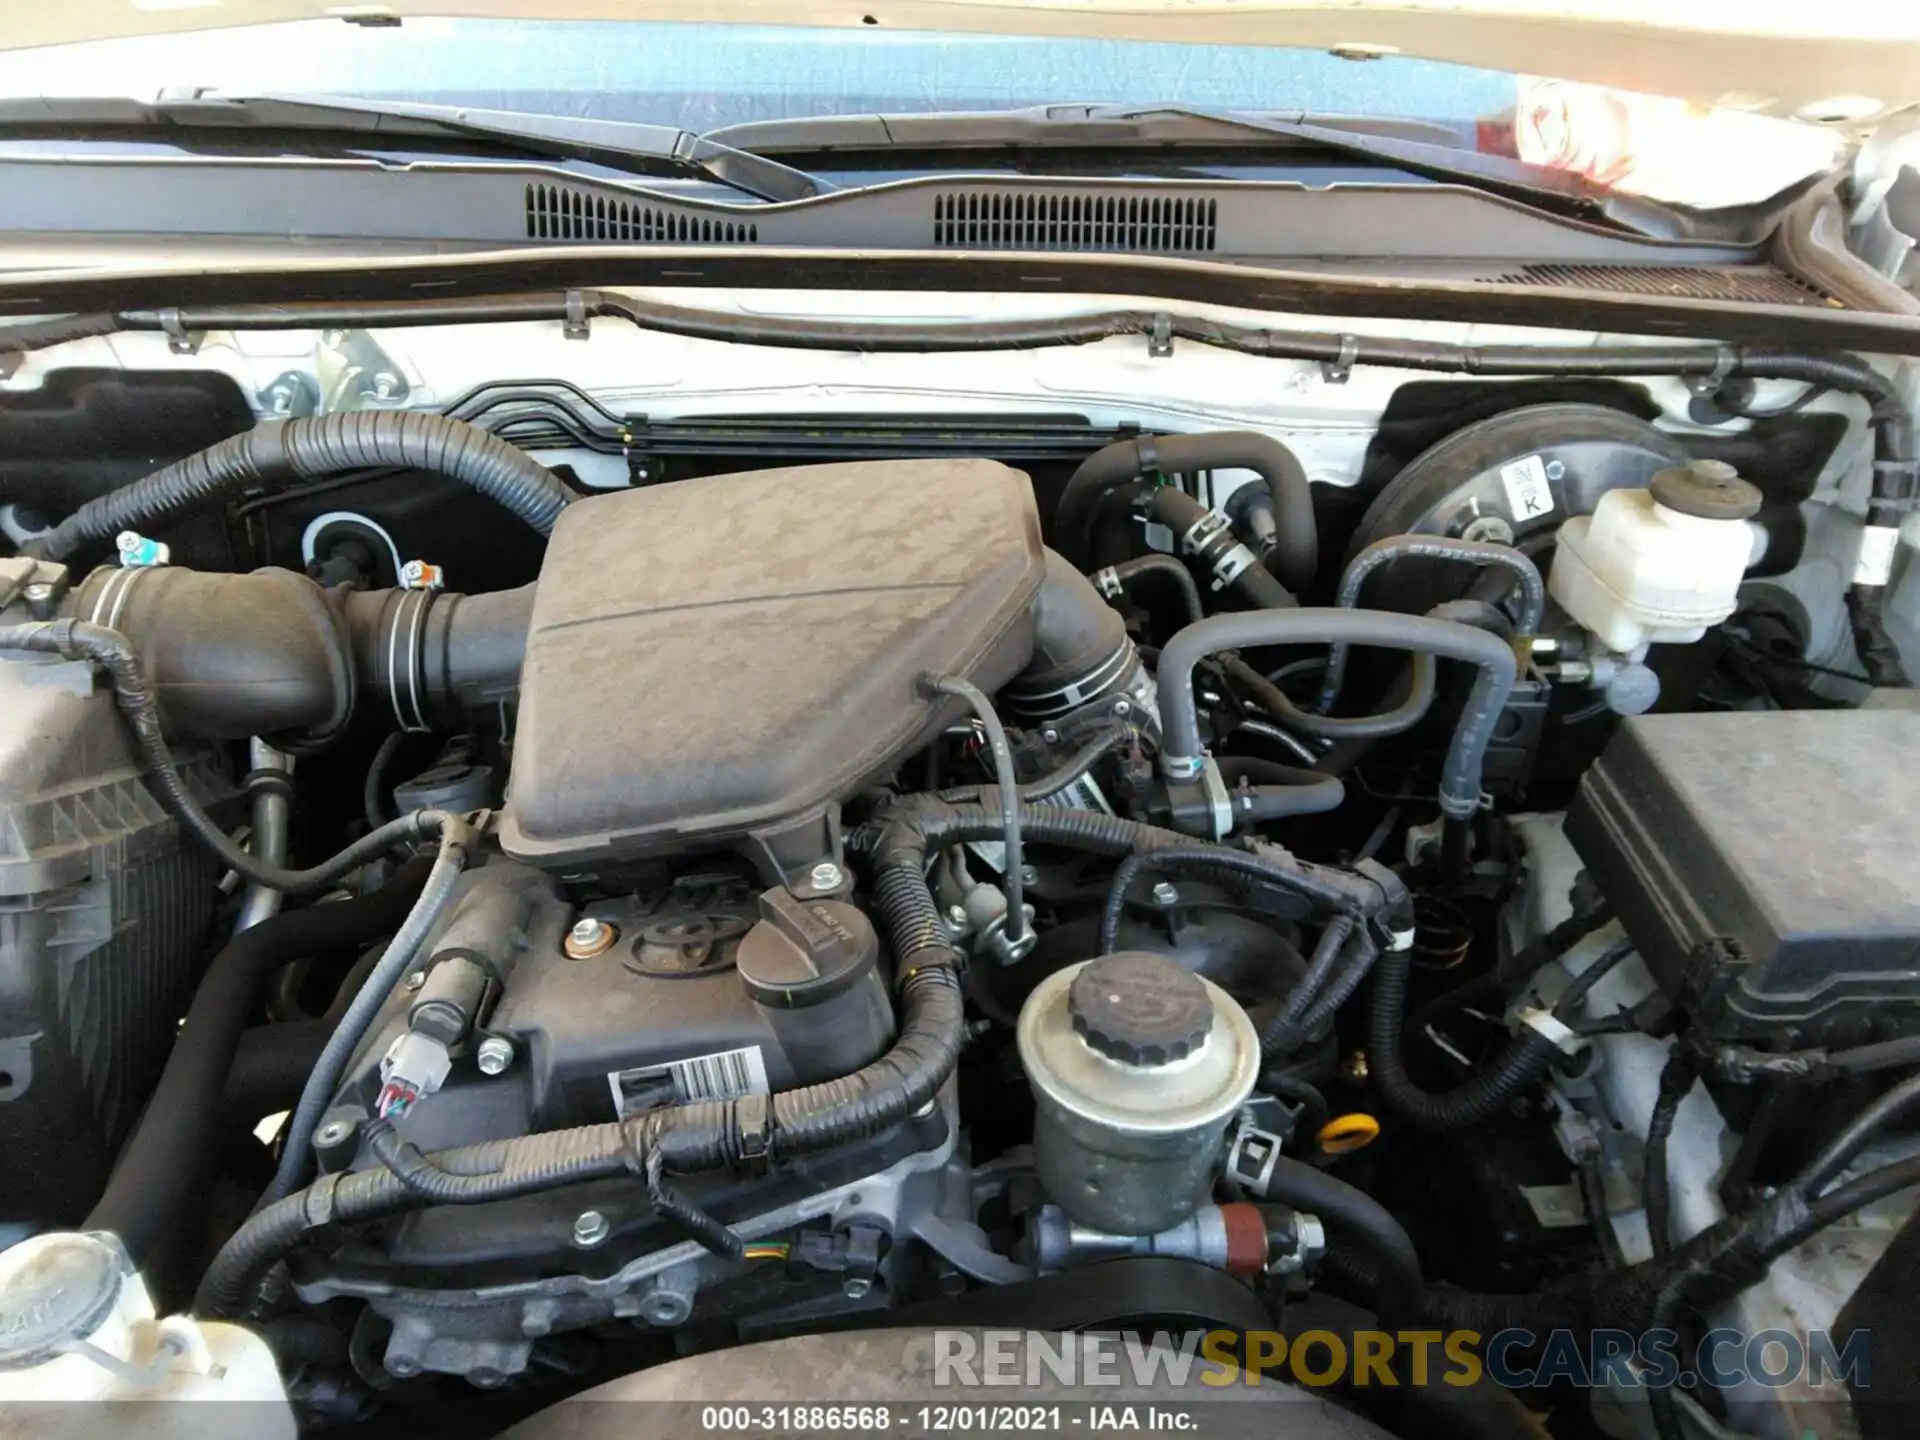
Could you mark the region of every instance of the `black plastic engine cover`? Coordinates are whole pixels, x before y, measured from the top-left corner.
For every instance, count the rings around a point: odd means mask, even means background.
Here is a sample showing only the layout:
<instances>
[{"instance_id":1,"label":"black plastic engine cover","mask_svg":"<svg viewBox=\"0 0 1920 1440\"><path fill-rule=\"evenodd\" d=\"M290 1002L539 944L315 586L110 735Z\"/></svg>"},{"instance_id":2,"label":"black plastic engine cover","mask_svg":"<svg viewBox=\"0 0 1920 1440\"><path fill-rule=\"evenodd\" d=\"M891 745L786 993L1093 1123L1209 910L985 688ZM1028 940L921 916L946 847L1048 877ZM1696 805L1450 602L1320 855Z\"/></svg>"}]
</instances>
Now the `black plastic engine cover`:
<instances>
[{"instance_id":1,"label":"black plastic engine cover","mask_svg":"<svg viewBox=\"0 0 1920 1440\"><path fill-rule=\"evenodd\" d=\"M965 673L994 690L1024 667L1032 646L1028 611L1045 569L1038 519L1028 477L993 461L964 459L853 463L715 476L583 500L567 508L554 530L541 571L522 672L520 720L501 843L514 857L544 865L586 863L735 842L843 799L920 746L956 708L933 703L915 685L925 671Z\"/></svg>"},{"instance_id":2,"label":"black plastic engine cover","mask_svg":"<svg viewBox=\"0 0 1920 1440\"><path fill-rule=\"evenodd\" d=\"M1861 710L1646 715L1627 720L1585 779L1565 824L1571 839L1664 990L1714 1038L1832 1045L1897 1034L1920 1023L1920 889L1913 884L1914 857L1920 853L1920 808L1900 776L1920 747L1920 710L1870 708Z\"/></svg>"}]
</instances>

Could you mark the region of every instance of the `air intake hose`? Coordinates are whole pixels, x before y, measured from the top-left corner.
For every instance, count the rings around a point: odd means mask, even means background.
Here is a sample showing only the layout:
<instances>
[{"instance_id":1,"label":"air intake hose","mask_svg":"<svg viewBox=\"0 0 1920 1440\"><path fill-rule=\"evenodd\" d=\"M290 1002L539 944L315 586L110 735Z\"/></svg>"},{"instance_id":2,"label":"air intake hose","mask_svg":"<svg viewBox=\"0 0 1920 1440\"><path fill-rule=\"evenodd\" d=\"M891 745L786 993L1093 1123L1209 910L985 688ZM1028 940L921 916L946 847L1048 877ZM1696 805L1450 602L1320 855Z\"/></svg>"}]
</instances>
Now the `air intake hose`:
<instances>
[{"instance_id":1,"label":"air intake hose","mask_svg":"<svg viewBox=\"0 0 1920 1440\"><path fill-rule=\"evenodd\" d=\"M368 411L262 423L82 506L42 539L28 543L29 552L62 562L127 530L155 526L214 504L240 491L365 469L402 468L428 471L454 478L504 507L542 535L549 534L560 511L575 497L552 472L523 452L480 427L442 416L410 411Z\"/></svg>"},{"instance_id":2,"label":"air intake hose","mask_svg":"<svg viewBox=\"0 0 1920 1440\"><path fill-rule=\"evenodd\" d=\"M291 736L290 748L321 743L341 730L359 702L390 710L399 729L420 730L453 725L463 709L476 708L516 693L535 587L471 596L433 590L325 591L302 574L271 568L230 575L172 567L102 568L89 575L61 607L65 617L118 630L134 649L166 735L172 740Z\"/></svg>"}]
</instances>

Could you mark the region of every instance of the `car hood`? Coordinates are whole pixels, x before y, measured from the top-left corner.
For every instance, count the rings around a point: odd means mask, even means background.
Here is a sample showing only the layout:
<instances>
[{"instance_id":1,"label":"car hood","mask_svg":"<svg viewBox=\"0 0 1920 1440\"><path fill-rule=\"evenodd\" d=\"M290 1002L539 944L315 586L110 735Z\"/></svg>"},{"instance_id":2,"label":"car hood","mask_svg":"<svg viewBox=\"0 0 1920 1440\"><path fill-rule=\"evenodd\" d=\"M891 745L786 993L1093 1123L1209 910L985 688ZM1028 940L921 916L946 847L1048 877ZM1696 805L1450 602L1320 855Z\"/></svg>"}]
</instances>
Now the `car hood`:
<instances>
[{"instance_id":1,"label":"car hood","mask_svg":"<svg viewBox=\"0 0 1920 1440\"><path fill-rule=\"evenodd\" d=\"M1832 0L1810 7L1792 0L1532 0L1323 0L1319 3L1250 0L871 0L866 8L816 0L385 0L363 5L311 0L65 0L59 5L13 6L0 37L0 49L319 18L386 24L417 16L608 20L675 20L953 31L1319 48L1360 58L1389 52L1498 70L1532 73L1806 119L1862 121L1920 101L1920 7L1879 0Z\"/></svg>"}]
</instances>

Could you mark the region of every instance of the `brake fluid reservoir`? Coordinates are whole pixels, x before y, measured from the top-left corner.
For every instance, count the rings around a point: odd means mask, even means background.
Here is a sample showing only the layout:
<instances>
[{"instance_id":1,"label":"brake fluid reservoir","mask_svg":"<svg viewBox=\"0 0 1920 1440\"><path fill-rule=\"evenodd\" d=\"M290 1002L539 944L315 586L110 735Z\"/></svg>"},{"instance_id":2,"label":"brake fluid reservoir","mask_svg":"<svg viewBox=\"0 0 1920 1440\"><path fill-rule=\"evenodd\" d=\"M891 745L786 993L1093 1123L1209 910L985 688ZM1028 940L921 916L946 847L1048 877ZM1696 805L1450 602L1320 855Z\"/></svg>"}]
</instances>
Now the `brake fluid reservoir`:
<instances>
[{"instance_id":1,"label":"brake fluid reservoir","mask_svg":"<svg viewBox=\"0 0 1920 1440\"><path fill-rule=\"evenodd\" d=\"M1613 651L1629 653L1646 643L1691 643L1735 611L1739 587L1754 549L1750 521L1761 507L1761 492L1722 461L1700 460L1654 473L1647 489L1621 488L1604 493L1591 516L1573 517L1560 527L1548 589L1566 613Z\"/></svg>"},{"instance_id":2,"label":"brake fluid reservoir","mask_svg":"<svg viewBox=\"0 0 1920 1440\"><path fill-rule=\"evenodd\" d=\"M157 1319L150 1293L118 1240L110 1234L53 1232L32 1237L0 1253L0 1404L128 1400L154 1402L222 1400L247 1403L245 1410L233 1411L247 1434L292 1439L296 1429L272 1354L263 1338L239 1326L178 1316ZM137 1413L142 1433L155 1437L209 1434L209 1417L196 1406L148 1405Z\"/></svg>"},{"instance_id":3,"label":"brake fluid reservoir","mask_svg":"<svg viewBox=\"0 0 1920 1440\"><path fill-rule=\"evenodd\" d=\"M1130 1235L1155 1234L1176 1226L1208 1199L1227 1124L1253 1089L1260 1061L1258 1034L1242 1007L1225 992L1164 956L1125 951L1061 970L1039 983L1022 1008L1017 1029L1018 1051L1036 1098L1035 1158L1041 1184L1072 1220L1103 1231Z\"/></svg>"}]
</instances>

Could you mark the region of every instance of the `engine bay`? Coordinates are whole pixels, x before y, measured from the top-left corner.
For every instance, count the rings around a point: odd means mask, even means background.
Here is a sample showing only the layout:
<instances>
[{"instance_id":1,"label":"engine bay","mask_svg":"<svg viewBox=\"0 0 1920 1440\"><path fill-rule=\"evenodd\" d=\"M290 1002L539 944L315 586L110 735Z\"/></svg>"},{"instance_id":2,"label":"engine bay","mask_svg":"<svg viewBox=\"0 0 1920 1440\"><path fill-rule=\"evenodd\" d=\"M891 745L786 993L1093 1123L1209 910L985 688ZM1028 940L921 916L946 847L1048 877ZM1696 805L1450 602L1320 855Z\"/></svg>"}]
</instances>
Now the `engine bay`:
<instances>
[{"instance_id":1,"label":"engine bay","mask_svg":"<svg viewBox=\"0 0 1920 1440\"><path fill-rule=\"evenodd\" d=\"M616 1375L757 1341L872 1326L972 1325L1064 1273L1093 1278L1034 1310L1058 1330L1145 1330L1170 1313L1239 1325L1211 1288L1225 1277L1281 1325L1305 1305L1453 1329L1831 1328L1906 1222L1920 1150L1901 1122L1920 1090L1920 812L1890 779L1920 740L1899 648L1915 610L1891 510L1914 465L1904 377L1854 356L1601 343L1476 349L1440 338L1342 338L1335 359L1233 357L1293 378L1271 424L1176 425L1154 417L1214 359L1185 342L1156 401L1103 344L1103 408L634 416L576 382L433 371L459 334L318 333L314 352L360 359L238 384L307 342L104 365L98 339L41 352L0 389L0 428L34 436L0 464L0 1086L0 1218L16 1248L110 1235L166 1312L243 1325L265 1342L302 1424L452 1428L515 1419ZM1792 1392L1701 1382L1608 1418L1598 1392L1543 1384L1534 1407L1554 1436L1672 1434L1673 1415L1772 1434ZM1338 1396L1392 1434L1430 1433L1416 1399Z\"/></svg>"}]
</instances>

